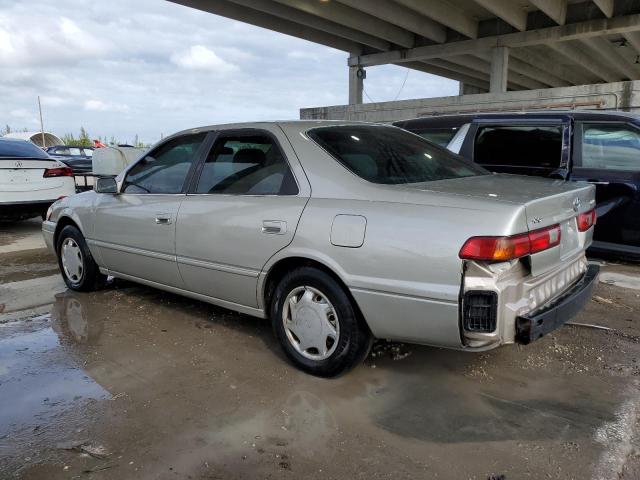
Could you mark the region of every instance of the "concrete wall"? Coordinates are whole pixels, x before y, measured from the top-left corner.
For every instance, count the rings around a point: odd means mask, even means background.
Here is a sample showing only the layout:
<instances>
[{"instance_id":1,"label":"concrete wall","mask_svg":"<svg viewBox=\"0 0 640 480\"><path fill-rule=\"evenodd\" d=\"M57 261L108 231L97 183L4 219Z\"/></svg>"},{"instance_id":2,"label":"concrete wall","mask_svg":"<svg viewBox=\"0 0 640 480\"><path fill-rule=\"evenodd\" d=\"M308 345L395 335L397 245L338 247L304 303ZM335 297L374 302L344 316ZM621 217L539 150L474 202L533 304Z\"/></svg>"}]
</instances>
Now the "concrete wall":
<instances>
[{"instance_id":1,"label":"concrete wall","mask_svg":"<svg viewBox=\"0 0 640 480\"><path fill-rule=\"evenodd\" d=\"M404 119L448 113L460 113L549 109L586 109L640 111L640 80L623 82L500 93L496 94L490 93L400 101L308 108L300 109L300 119L325 119L388 122Z\"/></svg>"}]
</instances>

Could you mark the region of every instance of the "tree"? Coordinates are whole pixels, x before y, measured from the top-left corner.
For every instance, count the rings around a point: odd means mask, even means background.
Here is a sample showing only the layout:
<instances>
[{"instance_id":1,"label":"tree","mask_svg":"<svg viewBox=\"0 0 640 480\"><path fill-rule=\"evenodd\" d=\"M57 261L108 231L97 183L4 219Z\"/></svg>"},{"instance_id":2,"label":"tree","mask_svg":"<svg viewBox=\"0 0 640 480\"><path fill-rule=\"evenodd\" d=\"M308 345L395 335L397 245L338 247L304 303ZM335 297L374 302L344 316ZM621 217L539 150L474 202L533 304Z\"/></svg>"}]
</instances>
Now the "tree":
<instances>
[{"instance_id":1,"label":"tree","mask_svg":"<svg viewBox=\"0 0 640 480\"><path fill-rule=\"evenodd\" d=\"M5 135L11 133L12 131L11 127L7 124L6 125L4 131L3 130L2 135Z\"/></svg>"}]
</instances>

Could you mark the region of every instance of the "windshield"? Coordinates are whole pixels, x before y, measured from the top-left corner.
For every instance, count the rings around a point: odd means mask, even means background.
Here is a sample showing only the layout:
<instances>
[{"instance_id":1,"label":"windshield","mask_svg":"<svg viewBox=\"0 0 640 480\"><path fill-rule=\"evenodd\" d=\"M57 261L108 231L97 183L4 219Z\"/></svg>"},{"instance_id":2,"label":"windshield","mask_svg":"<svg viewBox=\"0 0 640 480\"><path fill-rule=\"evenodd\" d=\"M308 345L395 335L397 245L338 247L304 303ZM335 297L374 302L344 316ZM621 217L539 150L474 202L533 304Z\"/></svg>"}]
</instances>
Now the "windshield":
<instances>
[{"instance_id":1,"label":"windshield","mask_svg":"<svg viewBox=\"0 0 640 480\"><path fill-rule=\"evenodd\" d=\"M0 139L0 157L9 157L16 158L14 157L38 159L50 159L47 153L32 143L27 141L18 140Z\"/></svg>"},{"instance_id":2,"label":"windshield","mask_svg":"<svg viewBox=\"0 0 640 480\"><path fill-rule=\"evenodd\" d=\"M418 136L395 127L379 125L342 125L315 128L307 132L308 136L355 174L368 181L380 184L398 184L417 183L489 174L488 171Z\"/></svg>"}]
</instances>

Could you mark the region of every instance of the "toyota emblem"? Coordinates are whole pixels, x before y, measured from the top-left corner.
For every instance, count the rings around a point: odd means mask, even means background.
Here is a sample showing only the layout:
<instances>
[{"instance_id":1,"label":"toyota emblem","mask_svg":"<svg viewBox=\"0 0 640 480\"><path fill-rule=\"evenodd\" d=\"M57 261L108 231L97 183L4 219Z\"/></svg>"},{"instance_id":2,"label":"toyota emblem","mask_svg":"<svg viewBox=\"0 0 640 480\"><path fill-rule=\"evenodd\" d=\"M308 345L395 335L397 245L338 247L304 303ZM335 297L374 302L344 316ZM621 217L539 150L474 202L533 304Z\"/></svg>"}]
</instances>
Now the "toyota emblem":
<instances>
[{"instance_id":1,"label":"toyota emblem","mask_svg":"<svg viewBox=\"0 0 640 480\"><path fill-rule=\"evenodd\" d=\"M577 212L580 208L581 205L581 201L579 197L576 197L573 202L573 210Z\"/></svg>"}]
</instances>

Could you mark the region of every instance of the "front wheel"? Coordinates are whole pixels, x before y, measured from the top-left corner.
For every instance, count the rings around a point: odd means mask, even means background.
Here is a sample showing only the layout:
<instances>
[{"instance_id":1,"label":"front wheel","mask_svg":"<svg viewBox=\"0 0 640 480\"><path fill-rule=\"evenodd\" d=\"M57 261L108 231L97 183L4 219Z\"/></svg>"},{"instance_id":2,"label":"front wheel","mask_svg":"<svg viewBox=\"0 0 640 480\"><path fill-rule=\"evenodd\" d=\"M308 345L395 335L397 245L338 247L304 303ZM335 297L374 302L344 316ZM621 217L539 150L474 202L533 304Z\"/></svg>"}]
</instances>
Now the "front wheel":
<instances>
[{"instance_id":1,"label":"front wheel","mask_svg":"<svg viewBox=\"0 0 640 480\"><path fill-rule=\"evenodd\" d=\"M274 332L287 356L296 366L311 374L324 377L336 376L352 368L364 359L368 353L372 342L372 337L346 292L329 274L312 267L302 267L289 272L276 287L271 304L271 316Z\"/></svg>"},{"instance_id":2,"label":"front wheel","mask_svg":"<svg viewBox=\"0 0 640 480\"><path fill-rule=\"evenodd\" d=\"M68 225L62 229L58 238L57 249L59 266L64 280L67 286L72 290L88 292L97 290L101 288L105 285L107 277L100 273L99 268L94 259L82 234L76 226Z\"/></svg>"}]
</instances>

